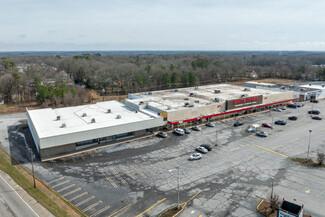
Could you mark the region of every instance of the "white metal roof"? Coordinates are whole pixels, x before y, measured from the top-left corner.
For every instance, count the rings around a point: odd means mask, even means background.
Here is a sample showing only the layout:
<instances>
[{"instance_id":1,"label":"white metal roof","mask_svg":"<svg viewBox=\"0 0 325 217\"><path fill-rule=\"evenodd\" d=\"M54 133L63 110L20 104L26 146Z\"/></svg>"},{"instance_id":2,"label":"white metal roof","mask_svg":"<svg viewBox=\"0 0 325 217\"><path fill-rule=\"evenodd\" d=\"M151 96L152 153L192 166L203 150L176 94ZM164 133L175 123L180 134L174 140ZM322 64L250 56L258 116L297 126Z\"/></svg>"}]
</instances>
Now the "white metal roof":
<instances>
[{"instance_id":1,"label":"white metal roof","mask_svg":"<svg viewBox=\"0 0 325 217\"><path fill-rule=\"evenodd\" d=\"M43 138L85 131L118 125L148 120L158 117L158 114L152 111L144 111L146 114L141 111L137 112L124 105L124 104L117 101L107 101L105 102L99 102L95 104L71 107L59 108L55 109L49 108L33 110L27 110L38 134L39 138ZM64 122L67 127L61 127ZM109 108L112 113L107 113ZM90 120L95 119L95 124ZM121 119L117 119L118 115L120 115ZM60 120L57 120L57 116L60 116ZM86 114L85 118L82 114Z\"/></svg>"}]
</instances>

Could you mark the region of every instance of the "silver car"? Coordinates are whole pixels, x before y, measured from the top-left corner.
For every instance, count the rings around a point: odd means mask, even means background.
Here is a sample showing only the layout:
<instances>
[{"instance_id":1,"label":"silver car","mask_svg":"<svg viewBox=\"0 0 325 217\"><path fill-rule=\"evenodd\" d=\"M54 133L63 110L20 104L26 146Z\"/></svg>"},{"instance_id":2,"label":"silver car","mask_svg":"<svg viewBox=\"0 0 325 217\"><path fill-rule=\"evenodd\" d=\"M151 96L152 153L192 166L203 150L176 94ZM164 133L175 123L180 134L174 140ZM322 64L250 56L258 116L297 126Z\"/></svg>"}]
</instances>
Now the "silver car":
<instances>
[{"instance_id":1,"label":"silver car","mask_svg":"<svg viewBox=\"0 0 325 217\"><path fill-rule=\"evenodd\" d=\"M195 149L196 151L201 153L205 154L209 151L207 149L201 146L200 146Z\"/></svg>"},{"instance_id":2,"label":"silver car","mask_svg":"<svg viewBox=\"0 0 325 217\"><path fill-rule=\"evenodd\" d=\"M196 131L201 131L201 127L199 126L195 126L191 128Z\"/></svg>"},{"instance_id":3,"label":"silver car","mask_svg":"<svg viewBox=\"0 0 325 217\"><path fill-rule=\"evenodd\" d=\"M214 127L217 126L213 123L209 122L205 124L207 125L206 126L210 127Z\"/></svg>"},{"instance_id":4,"label":"silver car","mask_svg":"<svg viewBox=\"0 0 325 217\"><path fill-rule=\"evenodd\" d=\"M268 135L268 133L263 131L259 131L261 132L257 132L256 135L262 137L267 137Z\"/></svg>"}]
</instances>

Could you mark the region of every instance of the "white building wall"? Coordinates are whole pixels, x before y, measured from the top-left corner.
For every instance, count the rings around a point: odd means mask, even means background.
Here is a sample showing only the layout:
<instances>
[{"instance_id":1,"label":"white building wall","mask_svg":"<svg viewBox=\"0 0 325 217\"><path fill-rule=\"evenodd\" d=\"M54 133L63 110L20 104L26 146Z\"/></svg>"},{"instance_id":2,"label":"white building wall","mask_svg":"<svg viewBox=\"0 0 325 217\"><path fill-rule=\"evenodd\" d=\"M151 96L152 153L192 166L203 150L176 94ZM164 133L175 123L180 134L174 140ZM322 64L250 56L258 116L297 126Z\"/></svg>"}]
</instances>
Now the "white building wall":
<instances>
[{"instance_id":1,"label":"white building wall","mask_svg":"<svg viewBox=\"0 0 325 217\"><path fill-rule=\"evenodd\" d=\"M40 141L36 130L35 129L35 128L31 120L30 119L29 113L27 112L26 112L27 115L27 119L29 128L34 141L36 147L38 152L39 152L39 145ZM27 110L25 111L28 111L27 108L25 109Z\"/></svg>"},{"instance_id":2,"label":"white building wall","mask_svg":"<svg viewBox=\"0 0 325 217\"><path fill-rule=\"evenodd\" d=\"M96 129L84 131L62 135L43 138L40 138L39 144L41 149L54 147L61 145L74 143L93 139L98 138L110 136L142 130L152 128L159 127L163 125L163 117L159 117L148 120L124 124Z\"/></svg>"}]
</instances>

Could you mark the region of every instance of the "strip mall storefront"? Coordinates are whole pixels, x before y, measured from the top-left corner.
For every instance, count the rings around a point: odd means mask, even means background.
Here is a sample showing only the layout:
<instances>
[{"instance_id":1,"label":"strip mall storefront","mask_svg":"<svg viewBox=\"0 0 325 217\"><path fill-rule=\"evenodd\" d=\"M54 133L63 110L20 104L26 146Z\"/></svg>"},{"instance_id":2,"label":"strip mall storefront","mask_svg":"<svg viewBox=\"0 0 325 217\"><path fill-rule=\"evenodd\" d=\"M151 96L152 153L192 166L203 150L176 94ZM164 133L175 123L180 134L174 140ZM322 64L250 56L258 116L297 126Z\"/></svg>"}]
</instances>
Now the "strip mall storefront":
<instances>
[{"instance_id":1,"label":"strip mall storefront","mask_svg":"<svg viewBox=\"0 0 325 217\"><path fill-rule=\"evenodd\" d=\"M263 95L258 95L260 96L256 96L244 98L229 100L226 101L226 110L223 112L204 116L196 117L189 119L178 121L172 122L168 121L168 128L175 128L180 126L200 124L205 122L221 120L237 116L245 115L246 114L253 113L277 107L286 105L294 101L298 100L298 98L295 98L287 100L276 102L265 104L261 104L263 100Z\"/></svg>"}]
</instances>

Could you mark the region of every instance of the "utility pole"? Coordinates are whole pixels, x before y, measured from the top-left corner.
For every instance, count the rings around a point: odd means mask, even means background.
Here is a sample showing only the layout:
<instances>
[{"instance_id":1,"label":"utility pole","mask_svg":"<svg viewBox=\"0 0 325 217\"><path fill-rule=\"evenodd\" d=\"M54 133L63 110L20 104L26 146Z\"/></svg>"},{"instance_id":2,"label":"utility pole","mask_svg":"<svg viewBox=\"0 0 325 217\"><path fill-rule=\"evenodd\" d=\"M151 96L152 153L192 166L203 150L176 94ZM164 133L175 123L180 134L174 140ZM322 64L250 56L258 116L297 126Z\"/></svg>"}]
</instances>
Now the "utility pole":
<instances>
[{"instance_id":1,"label":"utility pole","mask_svg":"<svg viewBox=\"0 0 325 217\"><path fill-rule=\"evenodd\" d=\"M306 162L308 162L309 154L310 149L311 137L312 130L309 130L309 139L308 150L307 155Z\"/></svg>"},{"instance_id":2,"label":"utility pole","mask_svg":"<svg viewBox=\"0 0 325 217\"><path fill-rule=\"evenodd\" d=\"M33 178L34 188L36 188L35 176L34 171L33 160L32 151L30 151L31 160L32 166L32 170Z\"/></svg>"},{"instance_id":3,"label":"utility pole","mask_svg":"<svg viewBox=\"0 0 325 217\"><path fill-rule=\"evenodd\" d=\"M178 211L180 208L180 179L179 170L179 166L177 166L178 174Z\"/></svg>"}]
</instances>

